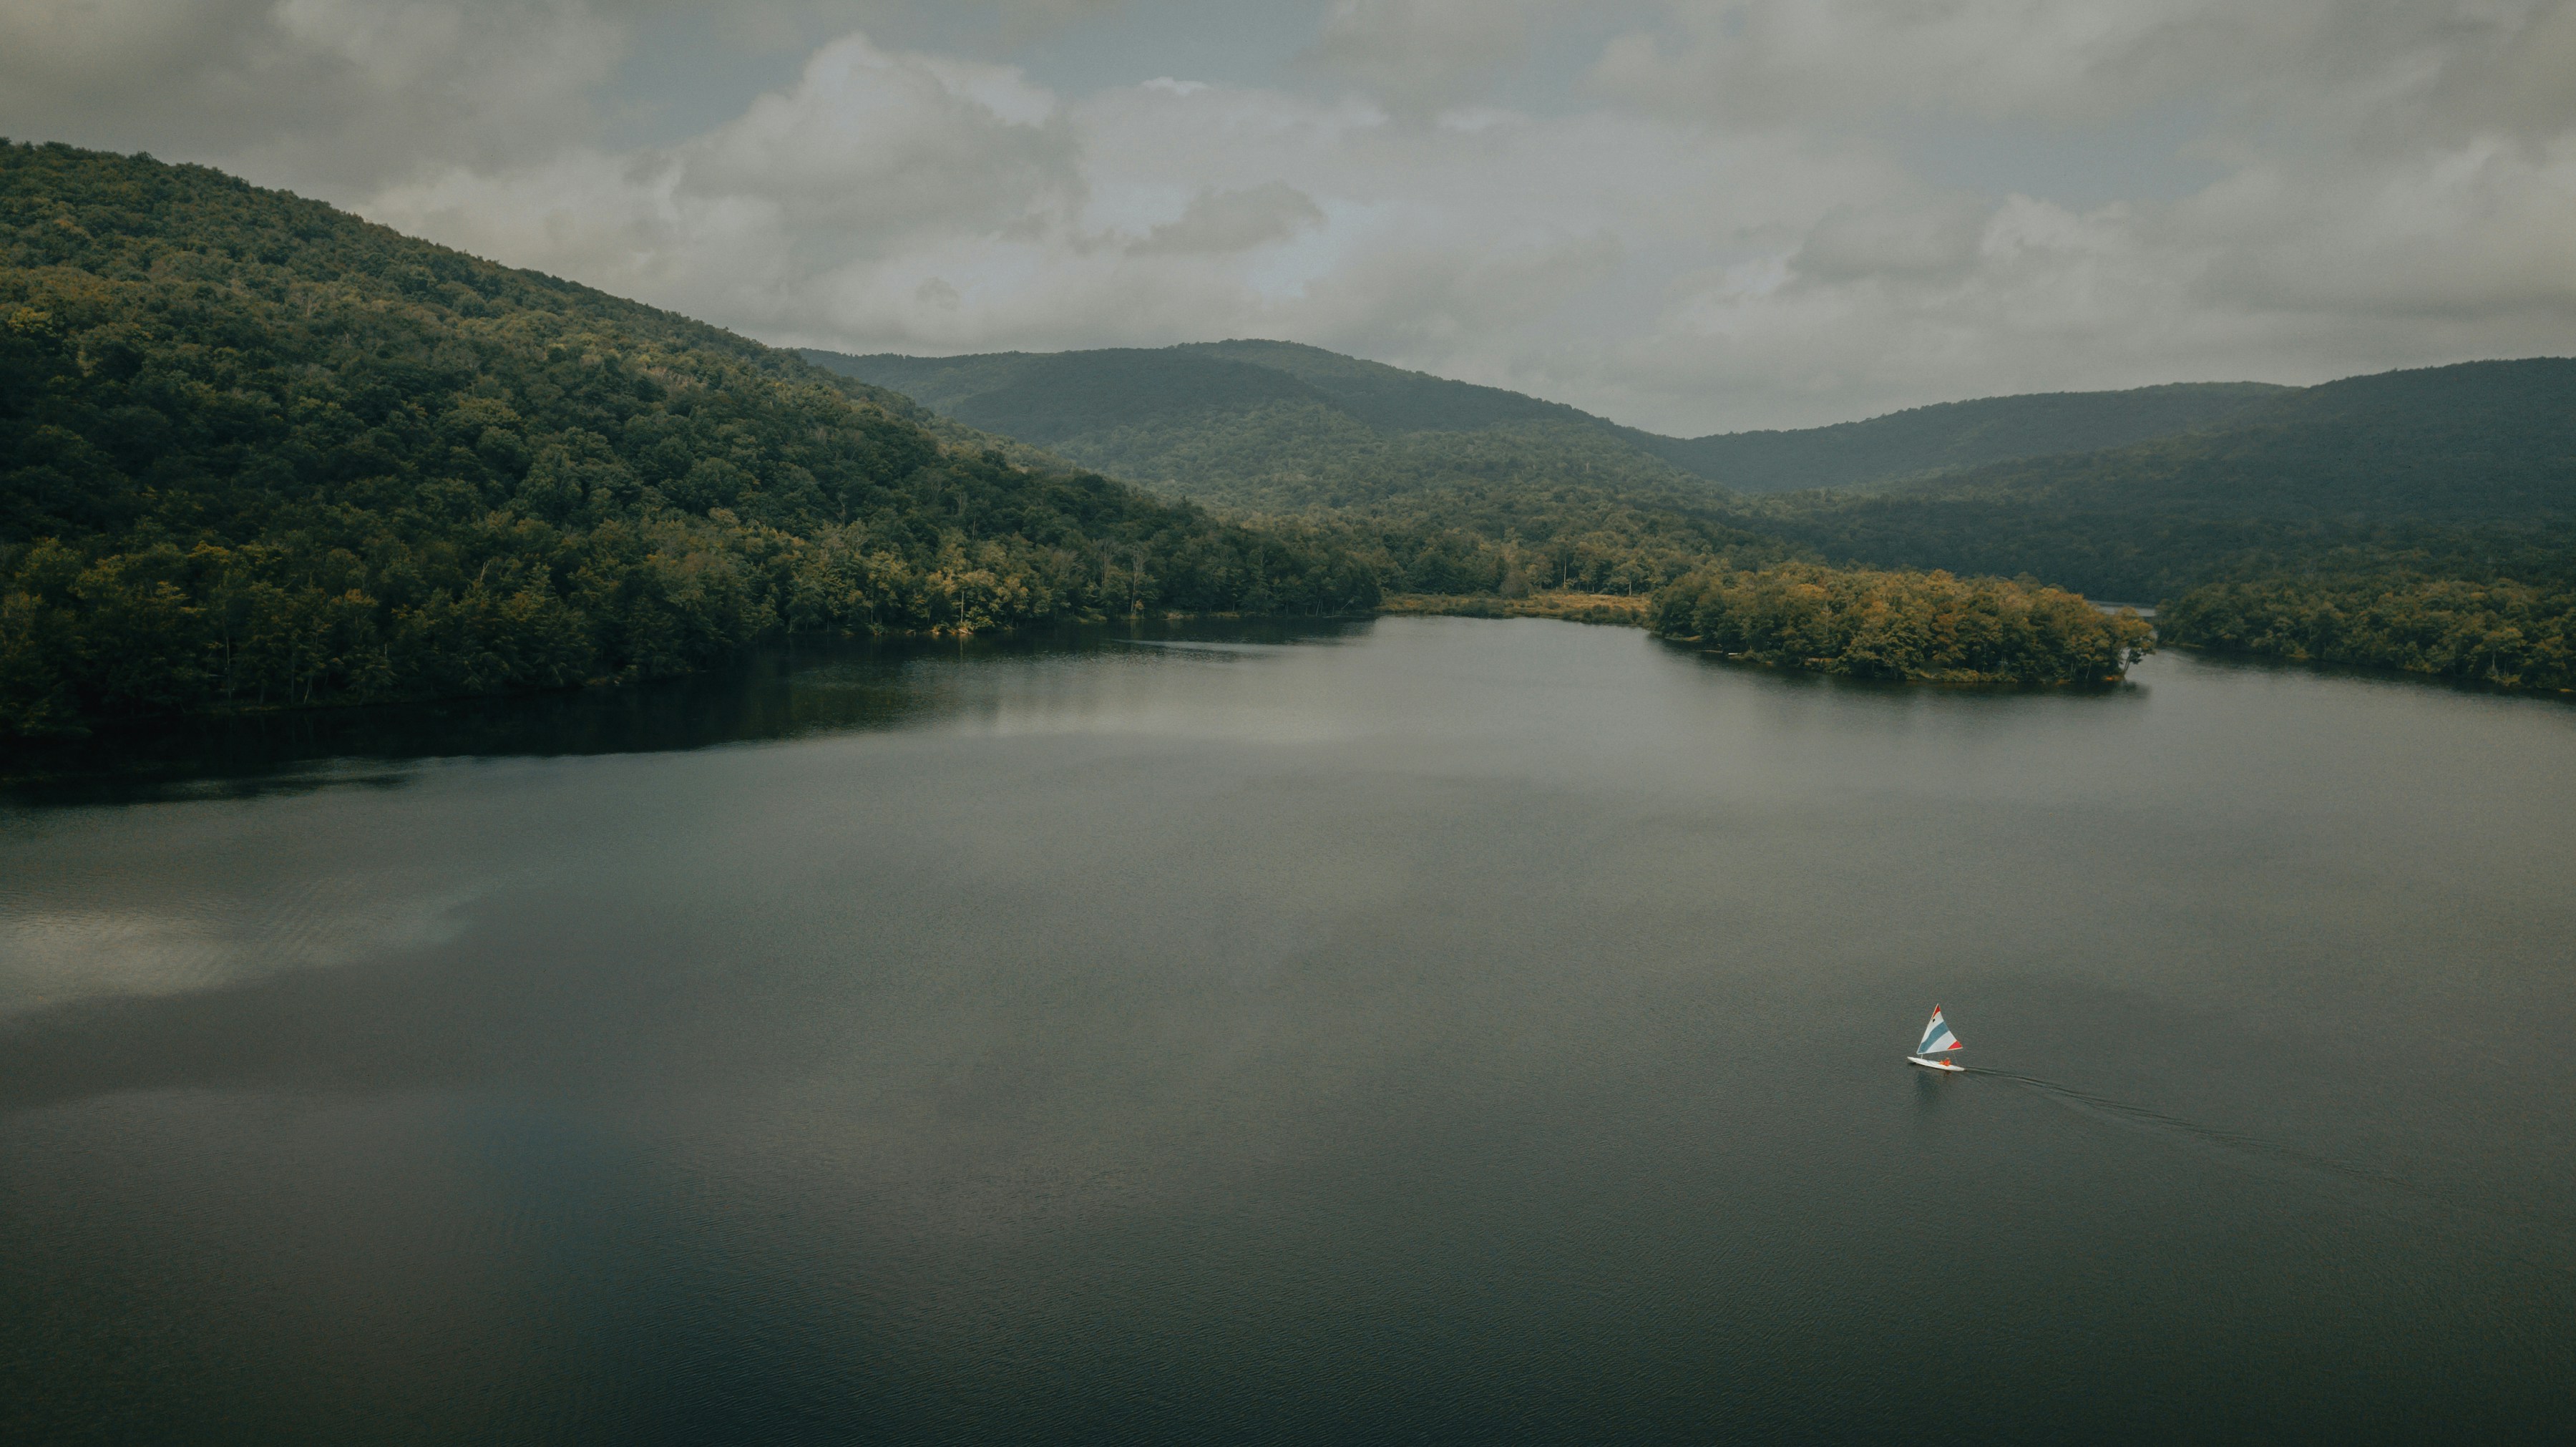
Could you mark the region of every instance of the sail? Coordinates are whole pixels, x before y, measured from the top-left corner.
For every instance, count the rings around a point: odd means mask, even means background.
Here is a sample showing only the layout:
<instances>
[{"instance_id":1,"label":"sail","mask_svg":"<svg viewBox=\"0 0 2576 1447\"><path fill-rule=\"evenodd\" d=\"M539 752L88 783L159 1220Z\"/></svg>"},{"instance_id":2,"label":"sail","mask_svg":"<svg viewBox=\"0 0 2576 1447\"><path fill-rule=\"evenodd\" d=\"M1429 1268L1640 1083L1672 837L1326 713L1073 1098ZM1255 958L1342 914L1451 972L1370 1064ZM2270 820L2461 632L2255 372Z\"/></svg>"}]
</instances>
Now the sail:
<instances>
[{"instance_id":1,"label":"sail","mask_svg":"<svg viewBox=\"0 0 2576 1447\"><path fill-rule=\"evenodd\" d=\"M1921 1045L1915 1053L1926 1056L1961 1048L1960 1043L1947 1025L1941 1008L1937 1006L1927 1026Z\"/></svg>"}]
</instances>

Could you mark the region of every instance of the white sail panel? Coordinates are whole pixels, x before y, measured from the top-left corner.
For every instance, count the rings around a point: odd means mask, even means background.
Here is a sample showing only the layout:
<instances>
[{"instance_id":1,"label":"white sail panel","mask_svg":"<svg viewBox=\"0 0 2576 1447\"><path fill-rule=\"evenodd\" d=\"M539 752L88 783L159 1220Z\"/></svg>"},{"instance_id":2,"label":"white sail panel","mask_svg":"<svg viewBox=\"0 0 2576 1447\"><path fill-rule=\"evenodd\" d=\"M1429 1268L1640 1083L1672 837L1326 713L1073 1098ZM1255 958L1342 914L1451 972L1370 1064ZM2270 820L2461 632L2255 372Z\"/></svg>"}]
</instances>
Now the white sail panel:
<instances>
[{"instance_id":1,"label":"white sail panel","mask_svg":"<svg viewBox=\"0 0 2576 1447\"><path fill-rule=\"evenodd\" d=\"M1960 1048L1959 1042L1946 1023L1942 1009L1936 1006L1923 1037L1922 1043L1916 1053L1920 1055L1930 1055Z\"/></svg>"}]
</instances>

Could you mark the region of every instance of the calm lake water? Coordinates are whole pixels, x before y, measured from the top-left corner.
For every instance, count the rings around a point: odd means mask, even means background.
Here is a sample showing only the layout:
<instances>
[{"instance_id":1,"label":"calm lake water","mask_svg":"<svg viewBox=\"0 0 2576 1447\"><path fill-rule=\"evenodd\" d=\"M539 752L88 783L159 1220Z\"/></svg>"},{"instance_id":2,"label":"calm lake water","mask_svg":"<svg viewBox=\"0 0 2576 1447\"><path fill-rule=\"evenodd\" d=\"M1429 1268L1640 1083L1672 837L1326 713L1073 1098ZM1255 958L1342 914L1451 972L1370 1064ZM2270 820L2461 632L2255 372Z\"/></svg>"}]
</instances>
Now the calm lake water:
<instances>
[{"instance_id":1,"label":"calm lake water","mask_svg":"<svg viewBox=\"0 0 2576 1447\"><path fill-rule=\"evenodd\" d=\"M339 714L172 744L154 771L15 791L0 802L0 1435L26 1441L1831 1441L1876 1434L1996 1441L2537 1438L2566 1430L2576 1386L2576 707L2161 656L2102 695L1868 689L1715 664L1621 628L1437 619L804 653L688 684L379 719ZM1978 1073L1935 1079L1902 1060L1937 1001Z\"/></svg>"}]
</instances>

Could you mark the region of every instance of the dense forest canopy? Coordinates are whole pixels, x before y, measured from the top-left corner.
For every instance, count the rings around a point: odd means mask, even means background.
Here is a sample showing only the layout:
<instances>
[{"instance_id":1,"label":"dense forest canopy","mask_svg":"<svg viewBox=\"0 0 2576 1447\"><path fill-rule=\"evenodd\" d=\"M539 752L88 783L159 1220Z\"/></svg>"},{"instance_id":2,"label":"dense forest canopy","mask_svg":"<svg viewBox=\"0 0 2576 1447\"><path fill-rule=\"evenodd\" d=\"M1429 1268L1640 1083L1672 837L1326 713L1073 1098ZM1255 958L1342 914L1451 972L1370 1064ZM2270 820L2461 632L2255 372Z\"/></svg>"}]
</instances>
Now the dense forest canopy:
<instances>
[{"instance_id":1,"label":"dense forest canopy","mask_svg":"<svg viewBox=\"0 0 2576 1447\"><path fill-rule=\"evenodd\" d=\"M2166 607L2158 622L2161 632L2176 642L2218 651L2408 671L2511 688L2576 690L2576 587L2566 582L2539 583L2435 577L2393 569L2342 574L2280 576L2197 587Z\"/></svg>"},{"instance_id":2,"label":"dense forest canopy","mask_svg":"<svg viewBox=\"0 0 2576 1447\"><path fill-rule=\"evenodd\" d=\"M2352 378L2276 397L2209 431L2100 452L2002 464L1876 495L1816 494L1764 500L1751 520L1838 561L2039 577L2101 597L2166 603L2158 624L2166 641L2217 650L2405 669L2523 688L2570 689L2566 641L2576 629L2576 360L2546 359L2465 364Z\"/></svg>"},{"instance_id":3,"label":"dense forest canopy","mask_svg":"<svg viewBox=\"0 0 2576 1447\"><path fill-rule=\"evenodd\" d=\"M1162 424L1203 415L1234 416L1281 404L1331 407L1331 398L1291 376L1269 368L1163 350L1115 349L1077 354L1013 354L955 359L848 358L809 349L799 354L823 366L902 394L970 426L1050 448L1106 431Z\"/></svg>"},{"instance_id":4,"label":"dense forest canopy","mask_svg":"<svg viewBox=\"0 0 2576 1447\"><path fill-rule=\"evenodd\" d=\"M932 358L801 353L822 366L905 395L970 426L1017 438L1172 496L1267 513L1350 507L1468 482L1531 488L1610 487L1629 499L1707 508L1723 492L1618 438L1607 425L1571 407L1342 357L1316 348L1269 342L1227 342L1163 348Z\"/></svg>"},{"instance_id":5,"label":"dense forest canopy","mask_svg":"<svg viewBox=\"0 0 2576 1447\"><path fill-rule=\"evenodd\" d=\"M2357 515L2461 524L2576 517L2576 359L2537 358L2400 371L2345 379L2278 396L2222 427L2118 450L1999 466L1916 489L1924 496L2049 497L2079 507L2210 517L2261 517L2298 520Z\"/></svg>"},{"instance_id":6,"label":"dense forest canopy","mask_svg":"<svg viewBox=\"0 0 2576 1447\"><path fill-rule=\"evenodd\" d=\"M1572 407L1501 389L1444 379L1288 342L1238 340L1161 348L929 357L804 352L817 363L903 394L969 425L1055 447L1089 464L1159 486L1195 479L1205 500L1275 509L1344 503L1307 487L1308 478L1343 480L1357 470L1348 439L1491 431L1503 447L1513 432L1553 436L1629 482L1698 497L1891 483L2009 459L2105 448L2217 425L2291 389L2255 384L2179 384L2121 392L2042 394L1936 405L1835 426L1674 438L1618 425ZM1190 474L1179 455L1226 449L1222 438L1248 426L1282 435L1271 414L1286 412L1305 419L1284 450L1211 473ZM1562 478L1546 458L1532 456L1519 469L1538 482Z\"/></svg>"},{"instance_id":7,"label":"dense forest canopy","mask_svg":"<svg viewBox=\"0 0 2576 1447\"><path fill-rule=\"evenodd\" d=\"M2100 452L1995 465L1880 495L1789 498L1768 503L1769 526L1832 555L1887 566L1936 566L2009 575L2027 572L2098 595L2152 601L2207 582L2306 568L2328 553L2367 548L2454 576L2558 565L2576 528L2576 360L2536 359L2451 366L2347 379L2277 397L2223 428Z\"/></svg>"},{"instance_id":8,"label":"dense forest canopy","mask_svg":"<svg viewBox=\"0 0 2576 1447\"><path fill-rule=\"evenodd\" d=\"M1795 551L1736 522L1723 493L1622 441L1576 409L1278 342L1228 342L1175 347L934 359L803 353L819 363L910 396L956 420L1041 446L1170 497L1200 500L1297 524L1341 541L1370 559L1388 591L1513 596L1537 588L1639 595L1713 559L1779 559Z\"/></svg>"},{"instance_id":9,"label":"dense forest canopy","mask_svg":"<svg viewBox=\"0 0 2576 1447\"><path fill-rule=\"evenodd\" d=\"M2019 459L2093 451L2222 426L2292 389L2257 383L2168 384L2116 392L2038 394L1989 398L1920 407L1861 421L1797 430L1753 431L1680 439L1630 431L1623 434L1642 448L1685 469L1744 493L1883 486L1972 467Z\"/></svg>"},{"instance_id":10,"label":"dense forest canopy","mask_svg":"<svg viewBox=\"0 0 2576 1447\"><path fill-rule=\"evenodd\" d=\"M1730 656L1860 678L1977 683L2099 683L2119 679L2152 645L2153 629L2133 612L2108 613L2063 590L1990 578L1961 580L1946 573L1829 568L1794 562L1754 570L1708 569L1688 575L1655 594L1649 625L1664 637L1696 643Z\"/></svg>"},{"instance_id":11,"label":"dense forest canopy","mask_svg":"<svg viewBox=\"0 0 2576 1447\"><path fill-rule=\"evenodd\" d=\"M947 415L995 431L1017 436L1031 401L1044 409L1058 439L1179 415L1241 411L1280 401L1317 402L1379 432L1466 431L1502 424L1547 421L1608 426L1572 407L1500 389L1434 377L1294 343L1238 339L1154 349L1104 349L1051 353L1005 353L936 358L883 354L853 356L809 349L800 354L837 371L905 394Z\"/></svg>"},{"instance_id":12,"label":"dense forest canopy","mask_svg":"<svg viewBox=\"0 0 2576 1447\"><path fill-rule=\"evenodd\" d=\"M1247 339L1179 346L1171 351L1263 367L1297 378L1331 398L1336 405L1364 423L1386 432L1465 431L1515 423L1555 422L1604 427L1603 420L1566 405L1495 387L1466 383L1351 357L1313 346L1270 340Z\"/></svg>"},{"instance_id":13,"label":"dense forest canopy","mask_svg":"<svg viewBox=\"0 0 2576 1447\"><path fill-rule=\"evenodd\" d=\"M2165 601L2164 637L2202 647L2354 661L2560 688L2545 638L2563 636L2576 583L2576 361L2541 359L2401 371L2300 389L2241 383L1999 398L1928 407L1835 427L1674 440L1623 428L1559 405L1278 342L1239 341L1151 350L943 358L812 356L964 419L1037 440L1169 495L1201 496L1247 513L1296 517L1367 555L1387 590L1494 597L1552 588L1638 594L1708 570L1746 570L1799 559L2030 580L2142 605Z\"/></svg>"},{"instance_id":14,"label":"dense forest canopy","mask_svg":"<svg viewBox=\"0 0 2576 1447\"><path fill-rule=\"evenodd\" d=\"M908 404L717 329L544 276L489 264L206 169L59 147L0 144L0 733L76 727L99 716L242 704L423 697L656 674L702 666L768 630L974 628L1149 609L1303 612L1368 607L1378 594L1368 563L1310 528L1230 524L1091 474L1030 468L922 427Z\"/></svg>"}]
</instances>

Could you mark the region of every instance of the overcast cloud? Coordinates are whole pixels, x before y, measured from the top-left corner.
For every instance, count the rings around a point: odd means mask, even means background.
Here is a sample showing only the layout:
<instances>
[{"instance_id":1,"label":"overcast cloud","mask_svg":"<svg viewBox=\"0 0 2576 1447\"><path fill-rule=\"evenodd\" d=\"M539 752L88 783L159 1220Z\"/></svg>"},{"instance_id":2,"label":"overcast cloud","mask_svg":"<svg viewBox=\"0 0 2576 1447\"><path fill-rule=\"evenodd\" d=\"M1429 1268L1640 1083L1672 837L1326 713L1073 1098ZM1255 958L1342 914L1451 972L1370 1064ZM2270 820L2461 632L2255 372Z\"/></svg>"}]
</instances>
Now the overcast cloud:
<instances>
[{"instance_id":1,"label":"overcast cloud","mask_svg":"<svg viewBox=\"0 0 2576 1447\"><path fill-rule=\"evenodd\" d=\"M203 161L330 200L410 232L692 313L775 343L936 353L1275 336L1533 392L1671 433L1808 424L1988 393L2237 378L2296 381L2465 358L2576 353L2576 0L1371 0L947 0L766 0L716 11L671 0L15 0L0 9L0 132Z\"/></svg>"}]
</instances>

